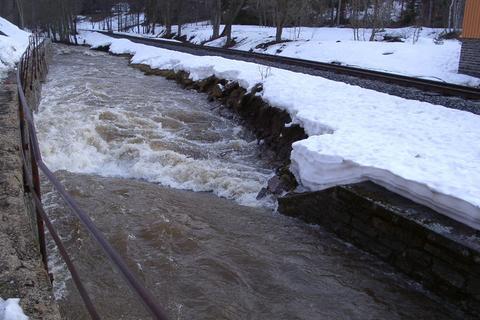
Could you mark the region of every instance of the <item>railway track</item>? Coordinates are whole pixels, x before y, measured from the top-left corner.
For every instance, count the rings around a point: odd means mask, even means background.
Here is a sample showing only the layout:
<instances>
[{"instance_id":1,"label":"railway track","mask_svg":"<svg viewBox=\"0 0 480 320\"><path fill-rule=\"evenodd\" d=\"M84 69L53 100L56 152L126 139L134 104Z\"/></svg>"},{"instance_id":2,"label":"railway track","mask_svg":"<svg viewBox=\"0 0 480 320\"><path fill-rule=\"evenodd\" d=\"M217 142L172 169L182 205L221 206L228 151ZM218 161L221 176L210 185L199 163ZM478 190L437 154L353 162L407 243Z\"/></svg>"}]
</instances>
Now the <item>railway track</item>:
<instances>
[{"instance_id":1,"label":"railway track","mask_svg":"<svg viewBox=\"0 0 480 320\"><path fill-rule=\"evenodd\" d=\"M123 38L134 42L162 48L191 53L198 55L216 55L236 60L248 61L291 70L316 75L318 71L328 72L341 75L380 82L410 88L414 88L420 91L425 92L429 95L461 98L475 102L480 102L480 88L459 85L438 81L423 79L401 75L335 64L312 61L295 58L230 49L204 46L189 43L177 42L160 39L144 38L135 36L102 31L98 32L114 38Z\"/></svg>"}]
</instances>

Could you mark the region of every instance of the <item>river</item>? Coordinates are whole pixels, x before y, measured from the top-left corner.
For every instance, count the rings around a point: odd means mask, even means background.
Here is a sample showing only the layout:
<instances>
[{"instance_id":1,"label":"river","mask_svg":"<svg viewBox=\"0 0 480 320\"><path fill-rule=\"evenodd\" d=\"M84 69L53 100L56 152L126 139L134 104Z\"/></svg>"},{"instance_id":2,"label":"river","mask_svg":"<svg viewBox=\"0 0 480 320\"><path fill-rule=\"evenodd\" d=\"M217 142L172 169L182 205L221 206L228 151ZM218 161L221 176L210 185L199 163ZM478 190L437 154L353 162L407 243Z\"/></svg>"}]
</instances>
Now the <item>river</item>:
<instances>
[{"instance_id":1,"label":"river","mask_svg":"<svg viewBox=\"0 0 480 320\"><path fill-rule=\"evenodd\" d=\"M274 172L270 153L259 145L253 135L241 126L234 115L216 103L208 102L205 95L182 89L175 83L156 76L148 76L129 66L127 59L78 47L56 45L48 78L43 88L41 105L35 117L42 153L46 162L144 283L154 293L171 319L440 319L464 318L461 313L377 259L338 239L321 228L276 213L273 199L256 200L256 196ZM78 221L66 208L48 183L43 183L44 204L67 246L98 309L105 319L149 319L146 313ZM48 245L50 256L49 265L54 277L54 290L62 311L67 319L89 319L51 240Z\"/></svg>"}]
</instances>

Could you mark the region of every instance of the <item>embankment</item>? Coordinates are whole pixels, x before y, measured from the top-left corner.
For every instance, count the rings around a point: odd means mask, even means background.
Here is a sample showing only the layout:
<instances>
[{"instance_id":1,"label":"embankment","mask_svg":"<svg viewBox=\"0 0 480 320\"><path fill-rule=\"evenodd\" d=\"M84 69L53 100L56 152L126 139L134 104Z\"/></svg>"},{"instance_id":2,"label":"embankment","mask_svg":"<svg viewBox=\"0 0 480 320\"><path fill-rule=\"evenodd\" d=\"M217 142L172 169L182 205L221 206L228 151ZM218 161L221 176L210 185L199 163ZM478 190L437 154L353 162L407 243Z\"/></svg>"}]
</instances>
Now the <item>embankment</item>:
<instances>
[{"instance_id":1,"label":"embankment","mask_svg":"<svg viewBox=\"0 0 480 320\"><path fill-rule=\"evenodd\" d=\"M22 123L16 73L12 71L5 81L0 83L0 233L0 295L3 299L14 298L20 298L20 304L25 314L31 319L60 319L58 307L54 299L50 279L42 260L40 249L35 207L31 194L25 182L27 172L31 170L31 159L27 155L24 159L22 149L29 155L29 147L22 138L28 136L28 128ZM46 50L48 43L39 49L40 54L27 56L25 69L28 81L26 88L26 97L32 108L37 106L40 95L41 81L47 70Z\"/></svg>"},{"instance_id":2,"label":"embankment","mask_svg":"<svg viewBox=\"0 0 480 320\"><path fill-rule=\"evenodd\" d=\"M259 140L276 153L279 169L276 177L270 181L267 191L276 194L289 191L287 195L279 198L279 211L284 214L301 218L308 222L320 224L343 239L369 252L373 253L433 291L469 312L480 316L480 235L477 231L440 214L426 207L408 200L370 182L347 186L341 186L318 192L296 193L292 192L296 185L296 181L288 169L292 143L307 137L303 129L297 125L289 126L291 119L286 112L268 105L256 94L263 89L258 85L250 93L236 83L213 77L198 81L191 81L188 72L152 69L149 65L137 64L133 66L150 75L159 75L178 82L185 88L207 93L210 99L215 99L241 116L245 125L254 131Z\"/></svg>"},{"instance_id":3,"label":"embankment","mask_svg":"<svg viewBox=\"0 0 480 320\"><path fill-rule=\"evenodd\" d=\"M22 145L20 135L19 101L18 101L16 77L13 72L0 86L0 217L0 298L21 298L20 303L26 315L33 319L60 319L58 308L54 300L50 280L42 262L36 232L35 214L32 200L24 188L23 160L21 156Z\"/></svg>"}]
</instances>

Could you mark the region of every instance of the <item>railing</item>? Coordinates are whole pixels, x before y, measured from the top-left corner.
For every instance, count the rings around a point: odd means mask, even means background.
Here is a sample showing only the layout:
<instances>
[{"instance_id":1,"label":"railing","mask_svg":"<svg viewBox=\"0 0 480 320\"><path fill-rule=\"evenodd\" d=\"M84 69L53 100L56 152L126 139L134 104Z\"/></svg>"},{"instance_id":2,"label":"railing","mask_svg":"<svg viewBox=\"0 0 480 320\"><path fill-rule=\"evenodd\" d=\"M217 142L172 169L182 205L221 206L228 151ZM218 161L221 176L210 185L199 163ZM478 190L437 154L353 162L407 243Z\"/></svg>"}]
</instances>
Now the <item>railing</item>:
<instances>
[{"instance_id":1,"label":"railing","mask_svg":"<svg viewBox=\"0 0 480 320\"><path fill-rule=\"evenodd\" d=\"M88 312L92 319L101 319L84 286L77 271L53 225L43 208L41 200L40 179L39 171L44 174L71 210L83 224L108 257L112 263L116 267L130 287L144 304L145 308L149 311L153 319L167 319L162 309L157 303L152 294L143 286L129 269L124 261L99 230L89 217L69 194L43 161L40 151L34 123L32 110L29 106L25 92L32 91L36 80L45 73L46 63L46 40L35 34L30 38L30 43L25 53L23 54L17 69L17 82L20 105L19 111L22 142L22 150L25 191L31 194L35 207L38 236L43 262L47 267L47 257L44 228L46 226L59 250L60 254L72 276L73 281L78 290Z\"/></svg>"}]
</instances>

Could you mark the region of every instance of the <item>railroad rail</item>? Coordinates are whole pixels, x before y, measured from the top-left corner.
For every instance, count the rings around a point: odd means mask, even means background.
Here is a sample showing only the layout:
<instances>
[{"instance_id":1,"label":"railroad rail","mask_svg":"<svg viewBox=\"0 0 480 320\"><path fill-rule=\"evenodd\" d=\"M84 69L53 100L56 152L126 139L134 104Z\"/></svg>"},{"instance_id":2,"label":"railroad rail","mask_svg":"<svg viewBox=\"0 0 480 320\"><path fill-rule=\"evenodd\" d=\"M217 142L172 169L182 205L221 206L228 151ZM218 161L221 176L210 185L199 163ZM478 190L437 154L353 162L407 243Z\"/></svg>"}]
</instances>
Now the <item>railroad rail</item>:
<instances>
[{"instance_id":1,"label":"railroad rail","mask_svg":"<svg viewBox=\"0 0 480 320\"><path fill-rule=\"evenodd\" d=\"M205 46L184 42L179 42L164 40L156 38L146 38L119 33L115 33L107 31L95 31L114 38L124 38L134 42L162 48L191 53L194 49L196 55L210 55L214 54L236 60L249 61L269 65L276 63L275 67L280 67L284 66L293 67L300 67L304 73L309 73L309 70L316 71L325 71L348 76L371 80L413 88L426 92L433 92L445 96L458 97L469 100L476 100L480 101L480 88L466 86L426 79L412 77L390 73L331 63L320 62L282 56L223 48Z\"/></svg>"},{"instance_id":2,"label":"railroad rail","mask_svg":"<svg viewBox=\"0 0 480 320\"><path fill-rule=\"evenodd\" d=\"M43 162L36 133L32 110L28 104L25 92L32 88L35 80L41 77L42 66L45 62L45 40L37 35L30 37L30 43L22 57L17 68L17 83L19 102L20 130L21 128L23 171L25 190L32 198L36 215L35 217L40 248L45 268L47 268L47 257L44 228L46 226L59 250L60 254L72 276L73 281L91 318L96 320L101 318L95 307L93 302L88 293L75 266L59 236L44 209L41 201L40 178L40 172L42 172L70 209L83 224L91 236L101 248L113 265L117 269L131 289L143 303L153 319L163 320L167 319L162 308L157 302L152 294L143 286L118 253L111 245L103 234L96 226L87 213L83 211L77 203L68 193L61 183Z\"/></svg>"}]
</instances>

